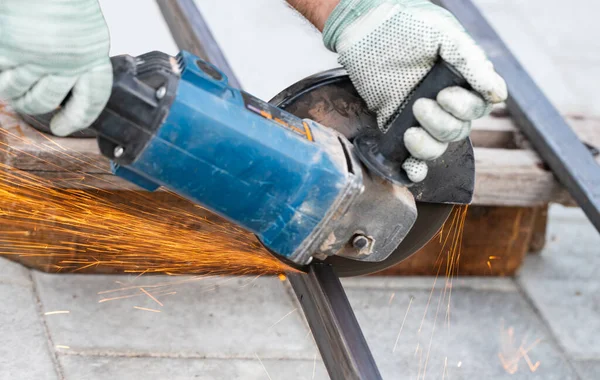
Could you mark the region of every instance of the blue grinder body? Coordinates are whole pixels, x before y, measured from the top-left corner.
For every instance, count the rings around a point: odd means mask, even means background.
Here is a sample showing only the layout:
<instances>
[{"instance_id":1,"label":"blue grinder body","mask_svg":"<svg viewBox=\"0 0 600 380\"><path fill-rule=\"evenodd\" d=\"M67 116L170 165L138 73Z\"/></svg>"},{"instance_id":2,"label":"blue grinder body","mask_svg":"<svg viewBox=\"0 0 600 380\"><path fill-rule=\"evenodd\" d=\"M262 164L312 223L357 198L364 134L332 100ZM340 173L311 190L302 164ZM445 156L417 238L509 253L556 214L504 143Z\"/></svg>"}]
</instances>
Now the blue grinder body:
<instances>
[{"instance_id":1,"label":"blue grinder body","mask_svg":"<svg viewBox=\"0 0 600 380\"><path fill-rule=\"evenodd\" d=\"M179 71L179 77L164 85L161 94L142 88L138 91L147 105L160 110L159 104L164 101L163 111L151 123L157 124L152 130L141 134L144 145L131 148L117 138L107 138L107 128L103 126L104 152L114 155L114 173L151 191L162 186L226 218L235 224L256 234L267 248L300 264L306 264L310 257L297 257L303 246L310 245L311 237L330 215L333 206L349 191L361 192L348 168L346 153L337 133L296 117L229 86L225 75L191 54L182 51L176 62L169 60L170 70ZM112 116L107 113L96 122L97 126L110 124ZM113 91L112 103L119 102L119 91ZM140 105L133 106L132 114L140 112ZM139 57L135 65L140 65Z\"/></svg>"}]
</instances>

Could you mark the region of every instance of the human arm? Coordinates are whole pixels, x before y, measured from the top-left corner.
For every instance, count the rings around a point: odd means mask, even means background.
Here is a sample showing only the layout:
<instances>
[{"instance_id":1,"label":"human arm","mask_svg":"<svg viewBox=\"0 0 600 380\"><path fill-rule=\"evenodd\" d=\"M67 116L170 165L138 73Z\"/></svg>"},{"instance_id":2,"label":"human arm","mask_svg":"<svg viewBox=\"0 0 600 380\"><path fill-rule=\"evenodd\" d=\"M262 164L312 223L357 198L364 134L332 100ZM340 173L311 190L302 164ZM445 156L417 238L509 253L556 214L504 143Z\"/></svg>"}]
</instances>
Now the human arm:
<instances>
[{"instance_id":1,"label":"human arm","mask_svg":"<svg viewBox=\"0 0 600 380\"><path fill-rule=\"evenodd\" d=\"M318 30L322 32L326 22L335 7L339 4L340 0L286 0L293 7L315 26Z\"/></svg>"}]
</instances>

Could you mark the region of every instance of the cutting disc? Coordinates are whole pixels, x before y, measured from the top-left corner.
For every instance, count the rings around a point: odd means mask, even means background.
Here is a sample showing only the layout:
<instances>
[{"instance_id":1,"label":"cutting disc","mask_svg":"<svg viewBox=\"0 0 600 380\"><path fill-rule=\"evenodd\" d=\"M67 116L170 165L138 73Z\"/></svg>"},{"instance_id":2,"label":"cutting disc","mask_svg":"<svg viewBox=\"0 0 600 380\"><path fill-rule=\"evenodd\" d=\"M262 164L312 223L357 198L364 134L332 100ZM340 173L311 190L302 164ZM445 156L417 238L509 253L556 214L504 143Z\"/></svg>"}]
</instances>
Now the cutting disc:
<instances>
[{"instance_id":1,"label":"cutting disc","mask_svg":"<svg viewBox=\"0 0 600 380\"><path fill-rule=\"evenodd\" d=\"M334 129L343 134L351 141L360 131L377 128L376 117L370 112L352 84L345 71L340 68L323 72L303 80L283 91L270 101L271 103L301 118L308 118ZM452 212L453 205L446 203L435 203L435 193L445 196L444 192L426 192L419 188L415 189L410 188L418 201L421 194L430 194L426 202L417 201L418 218L410 232L401 244L386 260L376 263L361 262L337 256L326 260L334 266L339 276L344 277L359 276L372 274L393 266L407 258L427 244L439 231ZM472 162L472 148L470 142L466 141L449 147L461 156L469 156ZM448 165L444 163L434 163L433 173L437 168L448 171ZM431 184L431 188L438 187L438 184Z\"/></svg>"}]
</instances>

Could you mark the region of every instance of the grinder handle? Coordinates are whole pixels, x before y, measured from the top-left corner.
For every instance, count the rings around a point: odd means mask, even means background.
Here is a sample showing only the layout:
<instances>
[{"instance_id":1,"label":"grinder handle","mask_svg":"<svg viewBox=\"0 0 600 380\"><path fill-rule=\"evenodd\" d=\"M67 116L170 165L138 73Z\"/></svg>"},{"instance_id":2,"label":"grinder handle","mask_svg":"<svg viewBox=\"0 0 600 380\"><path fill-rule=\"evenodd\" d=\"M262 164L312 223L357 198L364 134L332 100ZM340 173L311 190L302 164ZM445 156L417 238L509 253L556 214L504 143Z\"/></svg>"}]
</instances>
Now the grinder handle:
<instances>
[{"instance_id":1,"label":"grinder handle","mask_svg":"<svg viewBox=\"0 0 600 380\"><path fill-rule=\"evenodd\" d=\"M362 135L357 138L355 144L360 158L370 169L382 177L395 183L410 187L412 183L401 168L402 163L411 156L404 143L404 134L408 128L420 126L413 113L413 107L416 100L421 98L436 99L438 93L445 88L453 86L458 86L468 89L472 88L458 71L444 60L440 59L435 64L431 70L423 79L400 108L398 115L393 119L386 133L380 133L376 135Z\"/></svg>"},{"instance_id":2,"label":"grinder handle","mask_svg":"<svg viewBox=\"0 0 600 380\"><path fill-rule=\"evenodd\" d=\"M439 59L432 69L414 90L409 99L403 106L402 110L391 123L387 133L381 137L381 143L380 148L382 153L391 159L403 162L411 156L404 143L404 135L407 129L420 125L414 116L413 109L414 103L421 98L426 98L435 100L439 92L447 87L458 86L468 89L472 89L462 75L453 67L442 59Z\"/></svg>"}]
</instances>

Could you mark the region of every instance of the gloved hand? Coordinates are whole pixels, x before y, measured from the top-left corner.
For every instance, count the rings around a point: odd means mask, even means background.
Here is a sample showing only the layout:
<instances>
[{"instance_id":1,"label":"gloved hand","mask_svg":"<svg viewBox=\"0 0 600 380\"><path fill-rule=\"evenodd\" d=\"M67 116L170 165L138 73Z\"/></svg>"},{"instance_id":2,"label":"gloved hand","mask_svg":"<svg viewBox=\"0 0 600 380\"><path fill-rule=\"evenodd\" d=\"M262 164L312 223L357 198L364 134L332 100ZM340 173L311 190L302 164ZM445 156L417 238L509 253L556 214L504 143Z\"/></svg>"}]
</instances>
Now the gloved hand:
<instances>
[{"instance_id":1,"label":"gloved hand","mask_svg":"<svg viewBox=\"0 0 600 380\"><path fill-rule=\"evenodd\" d=\"M506 83L494 70L493 65L460 24L449 12L425 0L341 0L328 19L323 32L324 41L328 49L339 52L339 61L346 69L353 83L371 111L376 112L379 128L385 133L393 118L412 90L431 69L440 57L453 66L462 74L475 91L469 91L459 87L450 87L443 90L437 95L437 101L422 98L414 104L413 113L423 128L410 128L404 135L405 145L412 156L403 166L412 182L420 182L427 176L427 166L425 161L437 158L445 152L449 142L461 140L470 135L471 121L486 115L491 109L492 104L504 101L507 97Z\"/></svg>"},{"instance_id":2,"label":"gloved hand","mask_svg":"<svg viewBox=\"0 0 600 380\"><path fill-rule=\"evenodd\" d=\"M64 107L51 121L51 128L54 134L64 136L87 127L98 117L108 100L111 92L113 71L109 57L109 32L97 0L1 0L0 5L0 99L9 102L17 111L27 114L43 114L56 109L71 91L71 98Z\"/></svg>"}]
</instances>

